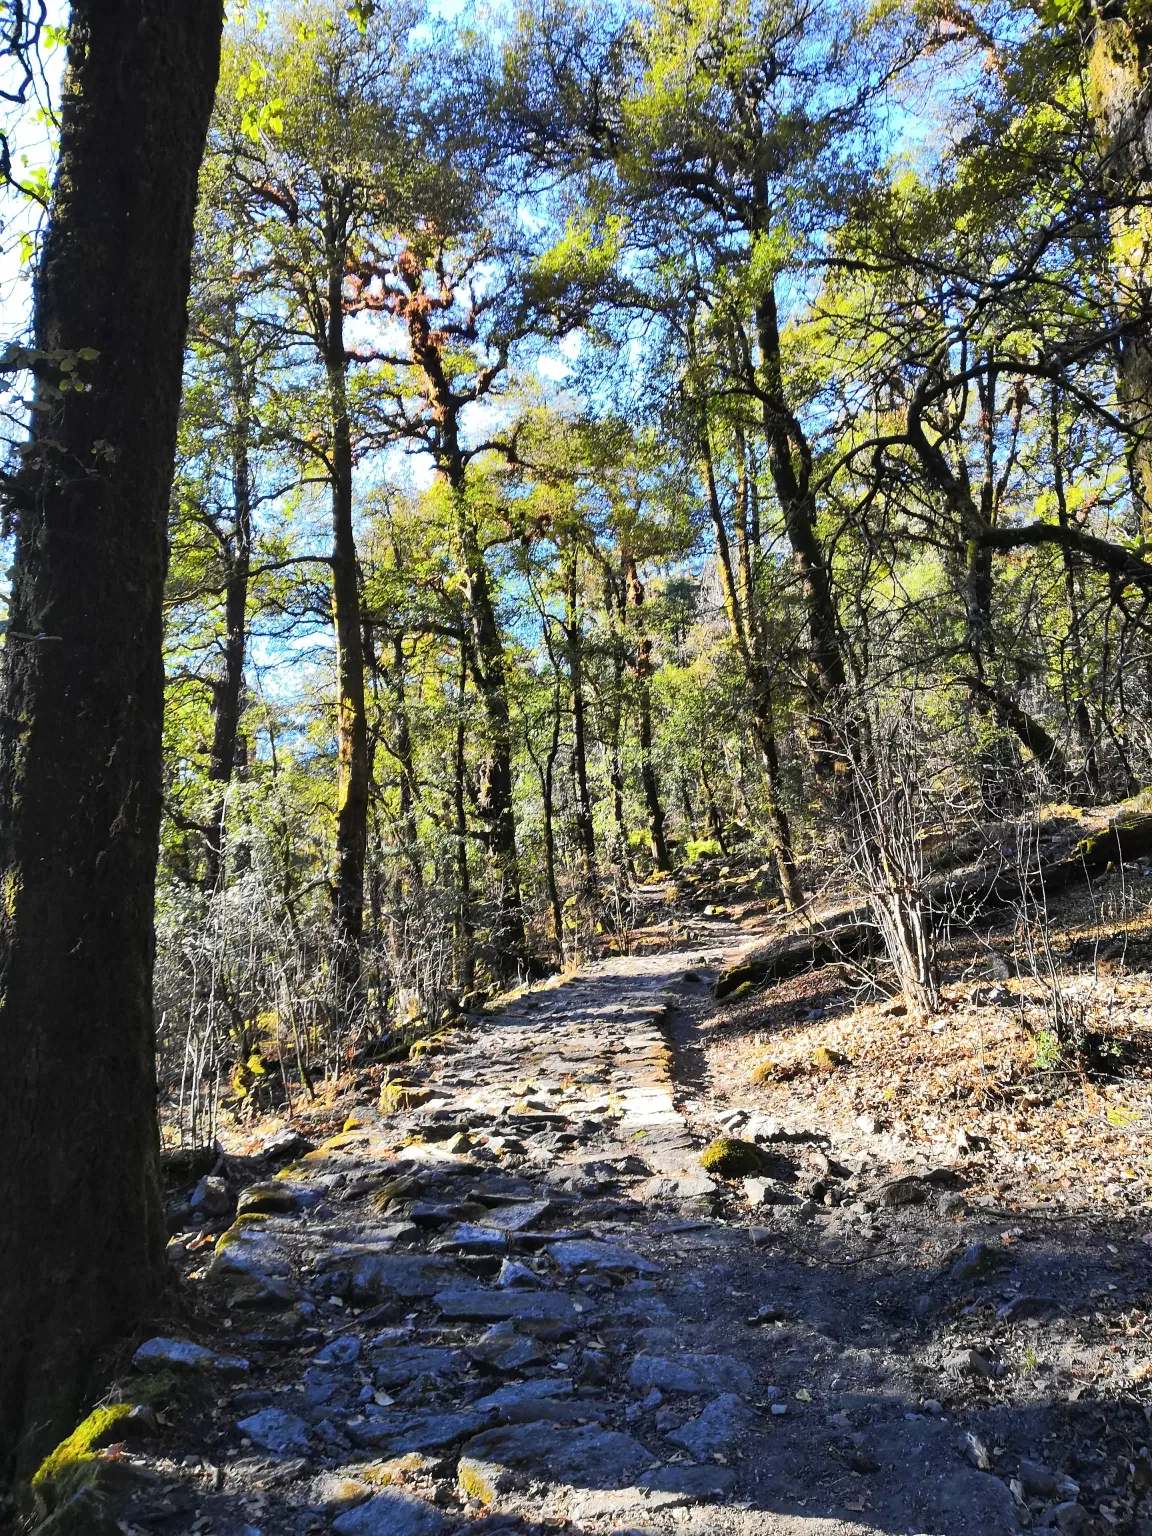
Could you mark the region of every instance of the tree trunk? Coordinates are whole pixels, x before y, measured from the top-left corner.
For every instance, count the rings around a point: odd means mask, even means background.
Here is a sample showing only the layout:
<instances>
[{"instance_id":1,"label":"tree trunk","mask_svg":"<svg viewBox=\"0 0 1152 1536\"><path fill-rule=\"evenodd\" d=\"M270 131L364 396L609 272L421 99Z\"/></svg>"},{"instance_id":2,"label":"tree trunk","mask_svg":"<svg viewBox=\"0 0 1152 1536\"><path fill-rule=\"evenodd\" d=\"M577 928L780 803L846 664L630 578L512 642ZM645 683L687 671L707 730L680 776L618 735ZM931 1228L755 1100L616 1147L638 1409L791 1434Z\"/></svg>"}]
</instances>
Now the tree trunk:
<instances>
[{"instance_id":1,"label":"tree trunk","mask_svg":"<svg viewBox=\"0 0 1152 1536\"><path fill-rule=\"evenodd\" d=\"M214 681L212 698L213 726L209 779L222 786L213 815L208 851L208 888L214 890L223 878L226 842L227 789L237 765L246 644L247 605L252 543L249 443L251 424L251 386L241 359L235 349L228 360L233 410L231 453L233 516L230 545L224 552L227 565L225 588L225 625L221 675Z\"/></svg>"},{"instance_id":2,"label":"tree trunk","mask_svg":"<svg viewBox=\"0 0 1152 1536\"><path fill-rule=\"evenodd\" d=\"M503 644L492 598L490 577L462 485L453 489L466 583L470 624L475 652L473 673L484 705L488 734L480 800L488 835L488 846L497 881L497 915L492 934L495 970L501 981L512 980L525 956L526 942L521 894L513 794L511 722L507 698Z\"/></svg>"},{"instance_id":3,"label":"tree trunk","mask_svg":"<svg viewBox=\"0 0 1152 1536\"><path fill-rule=\"evenodd\" d=\"M557 880L553 798L554 774L560 739L560 701L558 695L554 703L549 749L543 766L540 770L542 800L546 887L552 914L554 936L559 964L563 966L565 955L563 921L563 907Z\"/></svg>"},{"instance_id":4,"label":"tree trunk","mask_svg":"<svg viewBox=\"0 0 1152 1536\"><path fill-rule=\"evenodd\" d=\"M770 676L762 653L759 626L754 626L748 609L742 604L731 557L731 548L719 498L706 418L701 433L709 510L717 545L717 557L731 637L743 663L748 689L753 738L764 769L768 820L783 901L788 910L794 910L804 903L803 888L796 865L789 820L782 801L778 752L774 728ZM750 584L746 590L748 602L756 600Z\"/></svg>"},{"instance_id":5,"label":"tree trunk","mask_svg":"<svg viewBox=\"0 0 1152 1536\"><path fill-rule=\"evenodd\" d=\"M566 588L565 638L569 664L573 722L573 773L576 795L576 831L586 880L591 881L595 874L595 837L587 767L586 726L586 711L583 687L582 633L579 616L577 555L574 551L569 555Z\"/></svg>"},{"instance_id":6,"label":"tree trunk","mask_svg":"<svg viewBox=\"0 0 1152 1536\"><path fill-rule=\"evenodd\" d=\"M469 625L474 654L472 672L484 706L489 735L480 802L487 829L487 842L497 881L497 914L492 933L493 962L498 979L506 983L516 976L525 957L526 939L520 883L513 791L513 754L504 647L492 591L491 577L467 492L467 457L460 440L460 413L465 401L454 389L427 306L421 301L407 305L405 312L412 355L421 372L425 394L439 426L439 439L435 452L437 471L451 493L468 607ZM420 288L412 267L403 274L413 295Z\"/></svg>"},{"instance_id":7,"label":"tree trunk","mask_svg":"<svg viewBox=\"0 0 1152 1536\"><path fill-rule=\"evenodd\" d=\"M624 689L626 600L622 591L618 590L611 569L604 570L604 609L611 638L612 683L608 703L601 705L602 735L605 739L613 820L616 837L618 858L629 884L636 884L636 871L630 847L625 808L625 783L621 744L621 724Z\"/></svg>"},{"instance_id":8,"label":"tree trunk","mask_svg":"<svg viewBox=\"0 0 1152 1536\"><path fill-rule=\"evenodd\" d=\"M422 891L424 884L423 864L416 818L416 805L419 797L413 753L410 716L408 711L405 682L405 660L402 635L397 634L392 637L393 663L388 675L395 703L395 738L393 750L399 769L399 819L413 890Z\"/></svg>"},{"instance_id":9,"label":"tree trunk","mask_svg":"<svg viewBox=\"0 0 1152 1536\"><path fill-rule=\"evenodd\" d=\"M1069 624L1063 650L1070 658L1071 666L1061 657L1060 676L1083 756L1083 775L1086 794L1090 800L1099 797L1101 784L1096 745L1096 738L1088 702L1087 671L1082 631L1080 591L1076 561L1071 549L1064 545L1061 551ZM1050 426L1053 484L1059 524L1063 528L1070 527L1059 428L1060 407L1059 392L1053 387L1051 399Z\"/></svg>"},{"instance_id":10,"label":"tree trunk","mask_svg":"<svg viewBox=\"0 0 1152 1536\"><path fill-rule=\"evenodd\" d=\"M708 835L716 840L722 852L726 854L728 850L724 832L724 826L717 807L713 790L702 760L699 776L700 785L705 803Z\"/></svg>"},{"instance_id":11,"label":"tree trunk","mask_svg":"<svg viewBox=\"0 0 1152 1536\"><path fill-rule=\"evenodd\" d=\"M638 685L638 718L642 784L648 817L651 852L656 870L661 873L671 872L671 865L665 834L665 820L652 753L653 740L651 702L651 641L645 630L643 614L644 588L639 579L635 559L629 557L626 564L628 597L635 616L637 634L634 670Z\"/></svg>"},{"instance_id":12,"label":"tree trunk","mask_svg":"<svg viewBox=\"0 0 1152 1536\"><path fill-rule=\"evenodd\" d=\"M1089 9L1088 31L1090 100L1103 162L1104 193L1110 207L1111 247L1109 255L1115 304L1122 331L1117 358L1117 392L1133 436L1128 450L1133 494L1137 512L1137 533L1152 538L1152 340L1148 328L1152 309L1152 252L1149 241L1147 203L1152 167L1149 162L1150 86L1152 82L1152 28L1145 13L1134 7L1106 7L1098 0Z\"/></svg>"},{"instance_id":13,"label":"tree trunk","mask_svg":"<svg viewBox=\"0 0 1152 1536\"><path fill-rule=\"evenodd\" d=\"M636 871L630 845L625 808L625 784L619 737L619 720L616 720L616 733L610 745L609 772L613 817L619 849L619 858L628 882L636 884Z\"/></svg>"},{"instance_id":14,"label":"tree trunk","mask_svg":"<svg viewBox=\"0 0 1152 1536\"><path fill-rule=\"evenodd\" d=\"M0 1463L24 1475L74 1423L108 1354L144 1317L162 1282L164 1231L159 1192L152 1003L154 882L161 806L162 616L168 506L180 395L196 182L217 75L222 14L218 0L73 0L56 191L35 290L39 404L15 494L16 551L0 718L0 854L4 864L0 946L0 1023L7 1102L0 1125ZM81 354L73 373L59 369L60 351ZM78 375L91 389L60 389Z\"/></svg>"},{"instance_id":15,"label":"tree trunk","mask_svg":"<svg viewBox=\"0 0 1152 1536\"><path fill-rule=\"evenodd\" d=\"M336 863L332 893L335 943L334 990L336 1011L342 1017L355 1008L360 982L370 771L366 714L363 640L361 623L359 567L353 521L353 457L347 397L347 366L343 334L343 245L330 235L327 314L328 324L326 363L331 432L332 608L336 646L338 767L336 823Z\"/></svg>"},{"instance_id":16,"label":"tree trunk","mask_svg":"<svg viewBox=\"0 0 1152 1536\"><path fill-rule=\"evenodd\" d=\"M830 717L834 697L844 686L845 674L829 571L816 526L816 503L810 487L811 461L809 445L785 398L780 341L775 295L769 287L756 307L757 340L760 353L760 391L770 471L795 565L801 581L808 628L807 687L809 699L809 735L818 774L826 778L835 773L845 751Z\"/></svg>"},{"instance_id":17,"label":"tree trunk","mask_svg":"<svg viewBox=\"0 0 1152 1536\"><path fill-rule=\"evenodd\" d=\"M471 915L471 891L468 852L468 833L465 791L466 758L465 754L466 740L465 698L467 686L467 670L466 655L462 646L454 750L453 811L453 830L456 849L456 911L454 927L454 984L461 999L469 997L475 990L475 957L474 928Z\"/></svg>"},{"instance_id":18,"label":"tree trunk","mask_svg":"<svg viewBox=\"0 0 1152 1536\"><path fill-rule=\"evenodd\" d=\"M681 765L678 783L682 811L688 835L694 839L696 831L696 812L692 800L686 769Z\"/></svg>"}]
</instances>

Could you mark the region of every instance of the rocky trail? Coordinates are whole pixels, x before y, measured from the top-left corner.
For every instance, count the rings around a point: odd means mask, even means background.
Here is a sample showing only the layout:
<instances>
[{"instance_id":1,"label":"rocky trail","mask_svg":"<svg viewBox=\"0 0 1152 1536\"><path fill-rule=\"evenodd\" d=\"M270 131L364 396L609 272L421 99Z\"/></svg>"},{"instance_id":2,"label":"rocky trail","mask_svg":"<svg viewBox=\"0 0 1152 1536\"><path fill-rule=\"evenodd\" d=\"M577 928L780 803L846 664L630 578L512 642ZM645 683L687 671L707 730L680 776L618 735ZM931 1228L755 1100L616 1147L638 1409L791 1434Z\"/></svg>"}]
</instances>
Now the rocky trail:
<instances>
[{"instance_id":1,"label":"rocky trail","mask_svg":"<svg viewBox=\"0 0 1152 1536\"><path fill-rule=\"evenodd\" d=\"M259 1161L231 1159L208 1181L170 1250L184 1278L179 1306L124 1372L105 1418L71 1448L87 1479L56 1470L38 1484L44 1532L167 1536L427 1536L551 1531L999 1536L1039 1525L1065 1532L1151 1532L1146 1302L1152 1283L1152 1251L1138 1220L1110 1214L1064 1222L1047 1210L969 1204L964 1145L931 1164L869 1127L795 1125L711 1093L701 1040L722 955L708 942L678 952L603 961L525 992L404 1068L334 1136L311 1149L290 1131L271 1140Z\"/></svg>"}]
</instances>

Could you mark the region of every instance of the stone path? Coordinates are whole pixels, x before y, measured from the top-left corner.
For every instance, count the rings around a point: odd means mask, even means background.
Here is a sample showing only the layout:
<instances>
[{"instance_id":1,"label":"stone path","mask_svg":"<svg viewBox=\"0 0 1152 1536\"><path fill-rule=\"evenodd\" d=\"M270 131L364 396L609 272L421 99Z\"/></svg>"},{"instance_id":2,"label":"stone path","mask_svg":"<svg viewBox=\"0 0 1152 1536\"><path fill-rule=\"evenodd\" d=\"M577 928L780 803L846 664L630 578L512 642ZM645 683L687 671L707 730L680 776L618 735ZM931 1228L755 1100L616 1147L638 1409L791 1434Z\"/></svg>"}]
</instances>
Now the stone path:
<instances>
[{"instance_id":1,"label":"stone path","mask_svg":"<svg viewBox=\"0 0 1152 1536\"><path fill-rule=\"evenodd\" d=\"M139 1414L137 1442L125 1427L114 1499L118 1528L137 1536L494 1536L569 1528L587 1531L846 1536L871 1532L1009 1536L1037 1517L1068 1531L1095 1529L1077 1502L1075 1484L1024 1452L1046 1450L1041 1409L1010 1424L995 1401L961 1407L960 1379L983 1375L986 1386L1012 1356L1005 1343L989 1347L973 1334L966 1357L946 1357L922 1329L915 1351L884 1326L907 1303L891 1278L902 1262L922 1321L963 1305L975 1277L996 1266L991 1249L975 1249L955 1263L955 1231L932 1248L937 1188L913 1171L891 1198L881 1180L869 1201L825 1194L830 1180L859 1192L866 1181L815 1133L798 1135L739 1116L741 1132L764 1146L768 1174L747 1191L718 1188L698 1162L705 1127L687 1121L673 1074L672 1011L704 1007L707 951L605 962L524 995L505 1011L443 1041L387 1085L343 1132L241 1193L235 1220L214 1244L173 1240L212 1349L151 1340L138 1355L126 1399L158 1404L160 1422ZM1035 1294L1010 1322L1022 1328L1054 1302ZM876 1223L888 1205L906 1222L888 1241ZM750 1212L744 1196L779 1202ZM66 1530L103 1531L94 1518ZM268 1156L292 1151L281 1137Z\"/></svg>"}]
</instances>

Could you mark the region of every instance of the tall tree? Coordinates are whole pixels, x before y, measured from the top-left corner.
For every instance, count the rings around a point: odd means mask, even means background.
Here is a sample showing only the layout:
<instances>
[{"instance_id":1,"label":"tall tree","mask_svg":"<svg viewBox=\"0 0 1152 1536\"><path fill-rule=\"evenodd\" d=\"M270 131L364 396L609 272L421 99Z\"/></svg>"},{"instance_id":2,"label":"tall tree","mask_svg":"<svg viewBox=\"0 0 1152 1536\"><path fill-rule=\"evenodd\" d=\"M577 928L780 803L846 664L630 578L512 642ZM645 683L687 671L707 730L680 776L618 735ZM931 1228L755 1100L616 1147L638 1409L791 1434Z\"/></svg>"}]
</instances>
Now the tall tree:
<instances>
[{"instance_id":1,"label":"tall tree","mask_svg":"<svg viewBox=\"0 0 1152 1536\"><path fill-rule=\"evenodd\" d=\"M1116 348L1118 393L1131 430L1129 452L1142 538L1152 538L1152 198L1152 23L1144 6L1135 4L1110 5L1099 0L1075 0L1074 6L1061 8L1086 38L1090 102L1096 126L1101 165L1102 201L1110 227L1109 256L1117 321Z\"/></svg>"},{"instance_id":2,"label":"tall tree","mask_svg":"<svg viewBox=\"0 0 1152 1536\"><path fill-rule=\"evenodd\" d=\"M8 1109L0 1122L0 1462L24 1473L74 1421L103 1355L133 1327L155 1297L162 1277L164 1233L159 1194L152 1003L153 897L161 798L161 621L168 505L179 403L197 176L217 77L222 14L220 0L73 0L63 95L58 169L35 291L35 405L30 436L7 492L15 519L16 553L0 712L0 852L5 896L0 921L0 1031L9 1083Z\"/></svg>"},{"instance_id":3,"label":"tall tree","mask_svg":"<svg viewBox=\"0 0 1152 1536\"><path fill-rule=\"evenodd\" d=\"M861 11L854 6L710 0L689 10L662 0L641 18L620 19L610 7L526 7L517 46L510 50L504 94L512 139L527 162L553 175L585 176L584 218L595 227L609 218L617 244L628 251L627 280L602 291L611 310L647 309L662 318L672 350L690 352L686 322L701 294L724 334L722 392L754 403L768 471L804 605L809 732L818 773L830 777L851 743L837 725L846 674L830 564L820 523L811 426L804 423L804 383L789 378L785 354L785 298L803 270L805 248L838 215L840 202L871 161L870 120L900 53L897 28L887 49L865 46Z\"/></svg>"},{"instance_id":4,"label":"tall tree","mask_svg":"<svg viewBox=\"0 0 1152 1536\"><path fill-rule=\"evenodd\" d=\"M298 348L303 365L319 371L316 416L296 433L296 447L327 479L330 494L332 623L335 642L337 773L335 821L335 863L331 879L337 1012L350 1007L359 989L370 782L360 570L356 538L354 470L363 445L356 373L357 349L347 334L350 321L366 307L354 279L373 241L387 238L411 153L403 129L401 99L410 86L406 39L417 13L411 4L376 14L305 2L281 12L273 26L255 28L235 44L225 62L231 90L222 93L218 150L232 169L224 205L247 229L251 262L280 306L284 339Z\"/></svg>"}]
</instances>

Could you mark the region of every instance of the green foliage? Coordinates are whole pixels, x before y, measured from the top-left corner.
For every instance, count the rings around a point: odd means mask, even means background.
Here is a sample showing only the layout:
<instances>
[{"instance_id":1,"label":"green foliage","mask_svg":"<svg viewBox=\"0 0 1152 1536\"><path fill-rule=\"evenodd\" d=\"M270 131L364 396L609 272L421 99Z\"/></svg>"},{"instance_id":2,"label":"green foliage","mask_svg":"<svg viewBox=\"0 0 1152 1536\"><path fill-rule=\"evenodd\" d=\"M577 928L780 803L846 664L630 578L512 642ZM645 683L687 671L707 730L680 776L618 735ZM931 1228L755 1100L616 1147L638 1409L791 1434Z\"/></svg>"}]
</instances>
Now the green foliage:
<instances>
[{"instance_id":1,"label":"green foliage","mask_svg":"<svg viewBox=\"0 0 1152 1536\"><path fill-rule=\"evenodd\" d=\"M416 1018L427 1036L511 979L497 952L514 893L523 901L522 971L625 943L656 860L656 826L690 863L725 852L775 901L785 885L784 842L818 887L857 831L844 790L907 697L916 699L918 797L926 841L1002 819L1030 797L1104 797L1152 774L1146 655L1152 523L1136 489L1144 424L1118 373L1116 314L1146 287L1147 234L1115 155L1106 176L1080 11L779 3L719 0L622 16L609 6L524 5L497 41L419 9L305 1L233 14L203 180L185 400L172 511L159 1000L166 1062L193 1060L242 1115L365 1058L406 1052ZM332 629L332 491L345 433L350 453L370 769L361 983L350 1014L335 991L331 919L340 756ZM12 352L8 362L63 394L82 386L96 357ZM245 640L232 763L218 761L235 619ZM253 1050L274 1069L242 1077Z\"/></svg>"}]
</instances>

